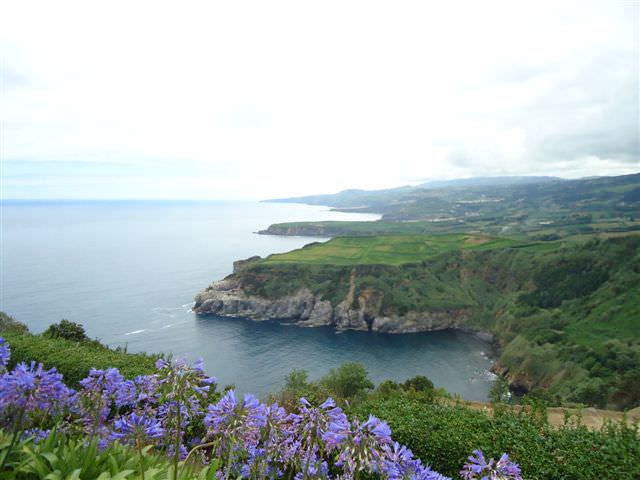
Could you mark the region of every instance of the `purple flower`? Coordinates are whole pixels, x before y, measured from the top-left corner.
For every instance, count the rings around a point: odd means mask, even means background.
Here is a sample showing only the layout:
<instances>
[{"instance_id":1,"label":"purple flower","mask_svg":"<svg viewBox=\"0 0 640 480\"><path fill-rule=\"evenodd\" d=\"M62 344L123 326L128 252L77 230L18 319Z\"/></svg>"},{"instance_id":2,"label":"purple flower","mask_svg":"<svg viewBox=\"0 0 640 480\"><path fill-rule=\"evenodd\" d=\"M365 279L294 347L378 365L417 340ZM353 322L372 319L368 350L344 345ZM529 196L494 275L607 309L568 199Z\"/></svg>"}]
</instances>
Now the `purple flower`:
<instances>
[{"instance_id":1,"label":"purple flower","mask_svg":"<svg viewBox=\"0 0 640 480\"><path fill-rule=\"evenodd\" d=\"M156 360L155 365L156 369L161 370L170 366L169 362L162 358L158 358L160 359Z\"/></svg>"},{"instance_id":2,"label":"purple flower","mask_svg":"<svg viewBox=\"0 0 640 480\"><path fill-rule=\"evenodd\" d=\"M386 471L402 471L401 466L394 468L385 457L386 452L395 452L384 446L392 446L391 431L387 424L374 416L370 415L367 421L362 423L354 421L354 432L341 448L338 458L338 463L348 474L353 475L359 471L366 471L372 473L378 473ZM396 454L402 453L398 451Z\"/></svg>"},{"instance_id":3,"label":"purple flower","mask_svg":"<svg viewBox=\"0 0 640 480\"><path fill-rule=\"evenodd\" d=\"M91 369L88 377L80 381L81 389L76 396L76 406L84 418L84 423L88 425L93 431L119 409L123 407L134 407L137 401L136 385L131 381L125 380L116 368L110 368L105 370Z\"/></svg>"},{"instance_id":4,"label":"purple flower","mask_svg":"<svg viewBox=\"0 0 640 480\"><path fill-rule=\"evenodd\" d=\"M301 404L299 414L292 417L294 427L301 438L310 437L313 441L313 436L324 440L329 451L342 443L350 433L350 425L346 416L342 410L336 406L332 398L329 398L318 407L314 408L303 396L300 400Z\"/></svg>"},{"instance_id":5,"label":"purple flower","mask_svg":"<svg viewBox=\"0 0 640 480\"><path fill-rule=\"evenodd\" d=\"M158 380L156 376L152 375L142 375L136 377L133 381L136 391L136 403L157 403L158 397L157 399Z\"/></svg>"},{"instance_id":6,"label":"purple flower","mask_svg":"<svg viewBox=\"0 0 640 480\"><path fill-rule=\"evenodd\" d=\"M139 415L133 412L126 416L123 416L114 422L114 430L111 435L111 438L120 440L135 446L141 446L145 444L151 439L162 437L165 433L159 421L153 418L150 418L145 415Z\"/></svg>"},{"instance_id":7,"label":"purple flower","mask_svg":"<svg viewBox=\"0 0 640 480\"><path fill-rule=\"evenodd\" d=\"M328 465L326 461L317 461L315 462L311 462L308 469L306 473L306 478L326 478L328 473ZM295 480L302 480L305 476L304 472L299 472L294 476Z\"/></svg>"},{"instance_id":8,"label":"purple flower","mask_svg":"<svg viewBox=\"0 0 640 480\"><path fill-rule=\"evenodd\" d=\"M236 397L234 391L230 389L216 405L209 405L207 414L204 419L204 423L208 430L208 435L221 435L227 439L242 440L246 446L257 444L260 434L260 429L267 424L268 408L259 402L257 398L250 394L246 394L241 404Z\"/></svg>"},{"instance_id":9,"label":"purple flower","mask_svg":"<svg viewBox=\"0 0 640 480\"><path fill-rule=\"evenodd\" d=\"M383 446L384 460L381 466L381 471L388 476L392 480L405 478L407 470L414 470L414 460L412 452L404 446L396 442L394 442Z\"/></svg>"},{"instance_id":10,"label":"purple flower","mask_svg":"<svg viewBox=\"0 0 640 480\"><path fill-rule=\"evenodd\" d=\"M519 465L515 463L510 461L507 454L503 453L501 457L496 464L496 471L506 479L520 480L522 479L521 472Z\"/></svg>"},{"instance_id":11,"label":"purple flower","mask_svg":"<svg viewBox=\"0 0 640 480\"><path fill-rule=\"evenodd\" d=\"M430 469L428 466L422 466L418 460L418 464L415 473L409 474L409 479L414 480L450 480L452 479Z\"/></svg>"},{"instance_id":12,"label":"purple flower","mask_svg":"<svg viewBox=\"0 0 640 480\"><path fill-rule=\"evenodd\" d=\"M199 360L195 362L193 367L188 364L184 359L178 358L172 363L160 358L156 363L158 370L157 379L159 387L157 393L160 400L176 400L187 403L194 408L193 414L198 414L203 410L211 390L211 385L217 383L216 378L207 376L204 372L203 362ZM186 400L190 397L193 397L188 401Z\"/></svg>"},{"instance_id":13,"label":"purple flower","mask_svg":"<svg viewBox=\"0 0 640 480\"><path fill-rule=\"evenodd\" d=\"M193 369L201 373L205 373L204 370L204 360L200 357L196 359L193 365Z\"/></svg>"},{"instance_id":14,"label":"purple flower","mask_svg":"<svg viewBox=\"0 0 640 480\"><path fill-rule=\"evenodd\" d=\"M286 457L291 465L302 471L303 475L316 471L321 472L321 467L323 449L327 453L341 445L350 434L350 424L344 413L330 397L318 407L313 407L303 396L300 400L299 412L289 416L291 435L283 445Z\"/></svg>"},{"instance_id":15,"label":"purple flower","mask_svg":"<svg viewBox=\"0 0 640 480\"><path fill-rule=\"evenodd\" d=\"M181 438L184 436L184 432L186 428L190 423L192 418L191 413L186 405L182 402L171 400L164 403L158 408L157 415L166 431L170 437L175 437L178 433ZM178 414L180 419L179 423L180 431L178 432Z\"/></svg>"},{"instance_id":16,"label":"purple flower","mask_svg":"<svg viewBox=\"0 0 640 480\"><path fill-rule=\"evenodd\" d=\"M360 426L361 431L366 431L371 432L376 439L381 443L391 443L391 430L387 423L380 420L376 417L370 414L368 419L365 423Z\"/></svg>"},{"instance_id":17,"label":"purple flower","mask_svg":"<svg viewBox=\"0 0 640 480\"><path fill-rule=\"evenodd\" d=\"M221 440L217 445L214 453L219 456L231 458L230 474L232 470L242 475L242 471L249 471L253 463L260 463L263 473L266 466L261 461L265 454L265 445L259 445L262 439L262 429L266 427L269 420L269 409L252 395L245 395L242 403L238 400L233 390L229 390L215 405L209 405L207 414L204 419L204 424L207 428L207 436L212 437L217 437ZM248 463L235 463L244 458L248 458Z\"/></svg>"},{"instance_id":18,"label":"purple flower","mask_svg":"<svg viewBox=\"0 0 640 480\"><path fill-rule=\"evenodd\" d=\"M179 447L179 458L180 460L184 460L187 456L188 455L188 451L184 444L181 443ZM175 452L175 446L176 445L172 444L168 446L167 455L170 459L174 456Z\"/></svg>"},{"instance_id":19,"label":"purple flower","mask_svg":"<svg viewBox=\"0 0 640 480\"><path fill-rule=\"evenodd\" d=\"M22 435L22 439L27 439L31 438L36 444L43 440L47 438L51 432L50 428L44 430L36 427L31 429L25 430Z\"/></svg>"},{"instance_id":20,"label":"purple flower","mask_svg":"<svg viewBox=\"0 0 640 480\"><path fill-rule=\"evenodd\" d=\"M31 412L35 410L40 410L52 414L59 413L69 405L72 392L62 381L62 375L54 368L45 370L42 364L36 365L33 361L28 365L22 362L18 364L13 371L6 373L0 377L0 410L5 410L11 407L22 409L26 412Z\"/></svg>"},{"instance_id":21,"label":"purple flower","mask_svg":"<svg viewBox=\"0 0 640 480\"><path fill-rule=\"evenodd\" d=\"M134 405L137 399L135 382L125 380L116 367L103 370L91 369L88 377L80 381L83 393L96 393L104 397L107 402L112 404L117 408Z\"/></svg>"},{"instance_id":22,"label":"purple flower","mask_svg":"<svg viewBox=\"0 0 640 480\"><path fill-rule=\"evenodd\" d=\"M474 451L472 455L468 457L470 461L464 465L460 474L463 479L468 480L486 479L493 480L522 480L521 472L519 466L509 460L507 455L503 454L497 463L494 459L486 460L482 451L478 449Z\"/></svg>"},{"instance_id":23,"label":"purple flower","mask_svg":"<svg viewBox=\"0 0 640 480\"><path fill-rule=\"evenodd\" d=\"M5 371L9 361L11 353L9 344L4 338L0 337L0 372Z\"/></svg>"},{"instance_id":24,"label":"purple flower","mask_svg":"<svg viewBox=\"0 0 640 480\"><path fill-rule=\"evenodd\" d=\"M279 469L278 466L287 464L291 461L295 454L295 448L289 448L293 437L293 431L291 425L290 418L286 411L276 403L266 406L266 419L264 425L261 429L261 435L260 442L254 446L249 446L248 450L249 456L245 470L256 472L257 476L263 476L267 478L281 478L278 474Z\"/></svg>"}]
</instances>

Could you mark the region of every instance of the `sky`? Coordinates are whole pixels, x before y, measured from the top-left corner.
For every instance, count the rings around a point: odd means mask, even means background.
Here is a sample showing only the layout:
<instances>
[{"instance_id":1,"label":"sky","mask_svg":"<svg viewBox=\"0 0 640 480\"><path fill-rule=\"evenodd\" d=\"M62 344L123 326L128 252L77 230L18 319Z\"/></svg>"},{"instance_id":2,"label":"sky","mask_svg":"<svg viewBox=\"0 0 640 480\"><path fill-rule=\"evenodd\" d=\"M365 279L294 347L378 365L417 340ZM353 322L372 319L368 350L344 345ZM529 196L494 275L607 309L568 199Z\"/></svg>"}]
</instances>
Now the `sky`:
<instances>
[{"instance_id":1,"label":"sky","mask_svg":"<svg viewBox=\"0 0 640 480\"><path fill-rule=\"evenodd\" d=\"M255 199L333 192L348 188L378 189L441 179L507 175L555 175L568 178L640 172L640 1L460 1L443 2L326 0L197 2L4 1L0 7L0 185L2 198L82 198Z\"/></svg>"}]
</instances>

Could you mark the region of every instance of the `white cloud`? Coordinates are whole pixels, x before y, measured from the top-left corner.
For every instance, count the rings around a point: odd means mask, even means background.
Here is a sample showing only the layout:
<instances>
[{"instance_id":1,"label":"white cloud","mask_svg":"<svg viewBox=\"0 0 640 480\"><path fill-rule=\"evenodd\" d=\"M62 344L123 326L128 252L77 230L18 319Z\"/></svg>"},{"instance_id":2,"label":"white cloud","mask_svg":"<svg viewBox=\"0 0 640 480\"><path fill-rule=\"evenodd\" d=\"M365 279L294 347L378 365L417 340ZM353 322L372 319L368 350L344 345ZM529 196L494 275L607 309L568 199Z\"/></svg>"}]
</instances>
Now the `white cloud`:
<instances>
[{"instance_id":1,"label":"white cloud","mask_svg":"<svg viewBox=\"0 0 640 480\"><path fill-rule=\"evenodd\" d=\"M571 176L623 173L640 170L638 147L638 5L631 2L359 2L181 2L23 2L6 2L0 19L3 83L1 109L5 195L21 197L267 197L335 191L344 188L378 188L402 184L411 179L500 174L556 174ZM90 166L97 163L118 165L107 172ZM28 165L16 175L16 164Z\"/></svg>"}]
</instances>

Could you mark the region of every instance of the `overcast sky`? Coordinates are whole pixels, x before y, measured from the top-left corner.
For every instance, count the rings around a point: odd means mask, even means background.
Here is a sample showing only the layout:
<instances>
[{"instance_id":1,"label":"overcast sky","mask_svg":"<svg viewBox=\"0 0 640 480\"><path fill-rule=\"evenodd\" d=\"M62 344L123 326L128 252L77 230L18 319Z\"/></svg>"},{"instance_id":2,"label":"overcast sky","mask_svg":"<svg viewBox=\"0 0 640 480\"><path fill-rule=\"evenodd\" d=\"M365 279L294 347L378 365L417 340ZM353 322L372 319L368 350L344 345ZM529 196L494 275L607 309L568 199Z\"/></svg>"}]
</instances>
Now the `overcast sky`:
<instances>
[{"instance_id":1,"label":"overcast sky","mask_svg":"<svg viewBox=\"0 0 640 480\"><path fill-rule=\"evenodd\" d=\"M258 198L332 192L347 188L380 188L445 178L530 174L572 177L640 172L639 109L639 1L512 1L502 2L320 1L135 2L45 1L5 1L0 8L2 197L7 198Z\"/></svg>"}]
</instances>

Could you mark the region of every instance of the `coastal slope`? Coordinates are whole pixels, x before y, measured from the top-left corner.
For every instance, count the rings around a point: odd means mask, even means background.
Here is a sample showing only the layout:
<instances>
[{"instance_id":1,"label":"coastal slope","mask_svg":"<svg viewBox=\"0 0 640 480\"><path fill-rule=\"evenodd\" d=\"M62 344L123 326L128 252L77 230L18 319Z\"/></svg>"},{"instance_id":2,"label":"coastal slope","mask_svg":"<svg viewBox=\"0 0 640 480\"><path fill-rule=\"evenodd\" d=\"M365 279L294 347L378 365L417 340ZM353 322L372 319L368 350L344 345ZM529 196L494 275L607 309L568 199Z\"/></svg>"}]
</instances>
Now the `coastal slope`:
<instances>
[{"instance_id":1,"label":"coastal slope","mask_svg":"<svg viewBox=\"0 0 640 480\"><path fill-rule=\"evenodd\" d=\"M543 177L513 177L463 180L376 191L349 190L337 194L294 198L270 201L292 202L327 205L337 210L380 213L383 219L373 222L291 222L271 225L259 233L275 235L342 236L393 234L431 234L477 232L482 234L545 240L588 234L640 231L640 174L566 180Z\"/></svg>"},{"instance_id":2,"label":"coastal slope","mask_svg":"<svg viewBox=\"0 0 640 480\"><path fill-rule=\"evenodd\" d=\"M637 334L640 316L640 235L629 235L603 239L592 238L587 242L547 242L527 243L476 235L406 236L342 237L320 244L316 243L295 251L236 263L232 274L223 280L215 282L196 296L194 309L195 313L265 320L287 320L305 326L328 326L339 330L352 329L400 334L445 329L456 329L477 334L494 342L500 354L494 369L506 378L513 390L521 392L542 389L558 397L600 406L627 407L640 404L640 341Z\"/></svg>"}]
</instances>

